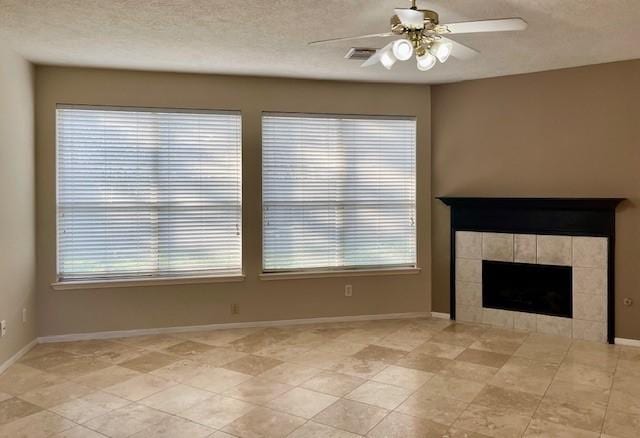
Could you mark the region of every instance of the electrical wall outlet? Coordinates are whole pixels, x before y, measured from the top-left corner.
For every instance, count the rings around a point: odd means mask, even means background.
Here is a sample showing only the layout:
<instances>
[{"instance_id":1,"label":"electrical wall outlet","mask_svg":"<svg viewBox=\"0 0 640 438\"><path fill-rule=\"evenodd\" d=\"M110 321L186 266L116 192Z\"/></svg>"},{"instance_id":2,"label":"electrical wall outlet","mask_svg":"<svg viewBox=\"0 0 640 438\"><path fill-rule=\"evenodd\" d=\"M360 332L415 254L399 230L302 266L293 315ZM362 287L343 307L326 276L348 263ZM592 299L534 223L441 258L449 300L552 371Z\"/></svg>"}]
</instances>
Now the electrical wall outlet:
<instances>
[{"instance_id":1,"label":"electrical wall outlet","mask_svg":"<svg viewBox=\"0 0 640 438\"><path fill-rule=\"evenodd\" d=\"M7 331L7 327L6 320L2 320L1 322L0 320L0 337L4 337L5 336Z\"/></svg>"},{"instance_id":2,"label":"electrical wall outlet","mask_svg":"<svg viewBox=\"0 0 640 438\"><path fill-rule=\"evenodd\" d=\"M235 304L231 304L231 314L238 314L240 313L239 308L239 304L233 303Z\"/></svg>"},{"instance_id":3,"label":"electrical wall outlet","mask_svg":"<svg viewBox=\"0 0 640 438\"><path fill-rule=\"evenodd\" d=\"M345 296L347 297L351 297L353 293L352 286L353 285L345 285Z\"/></svg>"},{"instance_id":4,"label":"electrical wall outlet","mask_svg":"<svg viewBox=\"0 0 640 438\"><path fill-rule=\"evenodd\" d=\"M25 323L27 322L27 309L25 308L23 308L22 313L22 322Z\"/></svg>"}]
</instances>

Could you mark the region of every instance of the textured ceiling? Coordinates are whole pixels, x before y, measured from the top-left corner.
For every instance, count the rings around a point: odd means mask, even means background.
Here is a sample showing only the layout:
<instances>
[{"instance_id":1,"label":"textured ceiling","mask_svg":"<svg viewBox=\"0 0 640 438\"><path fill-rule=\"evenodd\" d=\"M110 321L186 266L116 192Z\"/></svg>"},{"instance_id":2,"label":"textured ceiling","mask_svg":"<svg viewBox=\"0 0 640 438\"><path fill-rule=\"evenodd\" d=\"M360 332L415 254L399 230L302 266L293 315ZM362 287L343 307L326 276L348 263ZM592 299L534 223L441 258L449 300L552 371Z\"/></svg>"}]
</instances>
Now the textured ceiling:
<instances>
[{"instance_id":1,"label":"textured ceiling","mask_svg":"<svg viewBox=\"0 0 640 438\"><path fill-rule=\"evenodd\" d=\"M0 0L0 39L33 62L46 64L308 78L419 83L436 83L553 69L628 59L640 58L640 0L418 0L418 7L438 10L442 22L521 16L530 24L525 32L462 35L454 38L481 51L481 56L471 61L450 60L428 72L418 72L413 62L397 63L390 72L379 65L361 69L358 62L342 58L352 44L345 42L323 47L307 47L306 42L319 39L388 31L388 22L394 7L408 7L409 0L252 0L243 2L235 0ZM381 47L389 39L371 39L358 42L359 46Z\"/></svg>"}]
</instances>

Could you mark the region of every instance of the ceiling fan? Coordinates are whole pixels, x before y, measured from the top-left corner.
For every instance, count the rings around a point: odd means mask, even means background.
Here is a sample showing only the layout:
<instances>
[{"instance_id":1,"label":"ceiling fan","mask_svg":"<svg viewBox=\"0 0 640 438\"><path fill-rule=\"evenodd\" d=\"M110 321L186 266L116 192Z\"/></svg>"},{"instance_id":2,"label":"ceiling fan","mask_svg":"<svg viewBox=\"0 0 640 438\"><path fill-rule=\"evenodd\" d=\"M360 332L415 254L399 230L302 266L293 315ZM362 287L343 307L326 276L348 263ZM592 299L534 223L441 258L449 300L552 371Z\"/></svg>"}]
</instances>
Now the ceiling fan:
<instances>
[{"instance_id":1,"label":"ceiling fan","mask_svg":"<svg viewBox=\"0 0 640 438\"><path fill-rule=\"evenodd\" d=\"M396 35L401 37L378 50L360 66L365 67L380 63L389 70L398 60L405 61L411 58L415 53L417 64L417 68L422 71L427 71L434 67L437 61L446 62L450 55L461 60L467 60L479 54L477 50L447 38L446 35L485 32L520 31L527 28L527 22L520 18L506 18L443 24L439 24L439 16L435 11L416 8L416 0L411 0L411 8L397 8L390 21L391 27L391 32L314 41L307 44L311 46L376 37L388 37Z\"/></svg>"}]
</instances>

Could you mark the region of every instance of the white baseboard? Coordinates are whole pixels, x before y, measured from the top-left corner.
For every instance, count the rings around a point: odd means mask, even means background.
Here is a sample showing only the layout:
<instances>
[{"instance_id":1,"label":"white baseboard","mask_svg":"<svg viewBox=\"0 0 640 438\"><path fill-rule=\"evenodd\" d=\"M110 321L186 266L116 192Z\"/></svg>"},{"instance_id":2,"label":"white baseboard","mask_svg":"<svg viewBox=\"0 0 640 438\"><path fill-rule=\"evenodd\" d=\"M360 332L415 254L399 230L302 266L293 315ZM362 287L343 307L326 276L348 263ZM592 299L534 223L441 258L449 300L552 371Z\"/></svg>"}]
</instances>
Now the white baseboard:
<instances>
[{"instance_id":1,"label":"white baseboard","mask_svg":"<svg viewBox=\"0 0 640 438\"><path fill-rule=\"evenodd\" d=\"M376 320L397 319L424 318L432 315L428 312L410 312L408 313L399 313L329 317L284 320L229 323L189 326L125 330L70 334L47 336L38 338L39 343L47 343L99 339L103 339L149 335L176 333L182 333L198 331L216 330L257 327L266 327L309 324Z\"/></svg>"},{"instance_id":2,"label":"white baseboard","mask_svg":"<svg viewBox=\"0 0 640 438\"><path fill-rule=\"evenodd\" d=\"M4 363L0 364L0 375L6 371L9 367L15 363L27 353L36 345L39 343L37 338L31 341L7 360Z\"/></svg>"},{"instance_id":3,"label":"white baseboard","mask_svg":"<svg viewBox=\"0 0 640 438\"><path fill-rule=\"evenodd\" d=\"M617 338L614 338L614 343L618 345L631 346L636 347L640 347L640 340L635 339L631 339L619 338L615 337Z\"/></svg>"},{"instance_id":4,"label":"white baseboard","mask_svg":"<svg viewBox=\"0 0 640 438\"><path fill-rule=\"evenodd\" d=\"M448 319L450 319L450 314L448 313L435 312L431 312L431 316L435 318Z\"/></svg>"}]
</instances>

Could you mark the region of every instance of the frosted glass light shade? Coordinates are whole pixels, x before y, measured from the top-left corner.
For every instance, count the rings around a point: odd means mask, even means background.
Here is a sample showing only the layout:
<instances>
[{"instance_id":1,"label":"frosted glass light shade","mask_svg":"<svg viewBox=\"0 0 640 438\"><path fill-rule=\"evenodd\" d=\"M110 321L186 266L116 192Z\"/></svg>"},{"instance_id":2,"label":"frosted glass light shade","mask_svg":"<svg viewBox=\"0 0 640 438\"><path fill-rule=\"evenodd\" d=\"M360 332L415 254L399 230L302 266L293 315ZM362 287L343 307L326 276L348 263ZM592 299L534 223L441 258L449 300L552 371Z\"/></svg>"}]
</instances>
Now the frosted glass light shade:
<instances>
[{"instance_id":1,"label":"frosted glass light shade","mask_svg":"<svg viewBox=\"0 0 640 438\"><path fill-rule=\"evenodd\" d=\"M430 52L426 52L424 55L417 57L417 68L422 71L426 71L431 69L435 65L437 61L435 56L433 56Z\"/></svg>"},{"instance_id":2,"label":"frosted glass light shade","mask_svg":"<svg viewBox=\"0 0 640 438\"><path fill-rule=\"evenodd\" d=\"M403 39L400 39L393 42L392 48L393 54L397 59L401 61L405 61L411 58L413 54L413 47L411 43L407 40Z\"/></svg>"},{"instance_id":3,"label":"frosted glass light shade","mask_svg":"<svg viewBox=\"0 0 640 438\"><path fill-rule=\"evenodd\" d=\"M451 53L453 48L451 42L439 40L434 42L429 50L431 54L432 54L443 64L449 57Z\"/></svg>"},{"instance_id":4,"label":"frosted glass light shade","mask_svg":"<svg viewBox=\"0 0 640 438\"><path fill-rule=\"evenodd\" d=\"M381 54L380 58L380 62L386 69L390 70L397 60L393 53L393 49L385 49Z\"/></svg>"}]
</instances>

